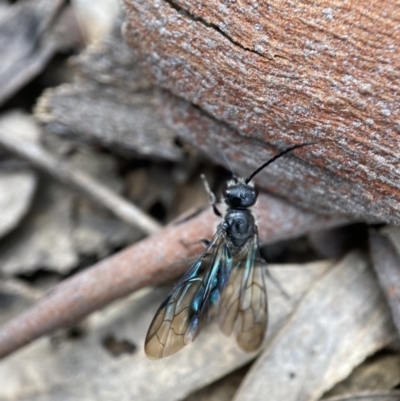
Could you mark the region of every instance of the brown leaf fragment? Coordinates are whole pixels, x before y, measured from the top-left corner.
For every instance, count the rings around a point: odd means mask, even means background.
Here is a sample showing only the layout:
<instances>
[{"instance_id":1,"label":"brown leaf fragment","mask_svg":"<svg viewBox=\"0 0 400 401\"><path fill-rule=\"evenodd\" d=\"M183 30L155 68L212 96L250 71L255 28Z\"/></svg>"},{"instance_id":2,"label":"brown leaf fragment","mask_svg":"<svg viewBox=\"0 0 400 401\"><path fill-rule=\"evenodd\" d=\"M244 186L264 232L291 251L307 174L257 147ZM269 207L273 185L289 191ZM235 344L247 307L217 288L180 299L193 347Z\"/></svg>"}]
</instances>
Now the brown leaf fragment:
<instances>
[{"instance_id":1,"label":"brown leaf fragment","mask_svg":"<svg viewBox=\"0 0 400 401\"><path fill-rule=\"evenodd\" d=\"M361 362L368 356L380 349L393 340L395 333L387 307L366 258L361 253L351 253L317 282L301 302L293 315L249 372L236 395L236 400L301 401L318 400L325 391L344 378Z\"/></svg>"},{"instance_id":2,"label":"brown leaf fragment","mask_svg":"<svg viewBox=\"0 0 400 401\"><path fill-rule=\"evenodd\" d=\"M31 401L68 401L72 400L87 401L129 401L133 400L150 401L176 401L248 363L256 355L245 353L239 349L234 339L225 337L219 330L216 324L207 326L195 342L173 356L157 361L151 361L145 357L143 347L146 331L159 304L166 295L168 288L139 292L126 299L117 302L89 317L86 323L86 335L69 341L52 341L48 339L41 339L23 350L0 362L0 400L5 401L21 401L27 399ZM291 300L286 299L273 283L267 280L271 317L267 342L271 342L272 338L280 329L300 300L312 285L331 268L332 263L323 261L305 265L271 266L270 273L283 285ZM127 341L138 348L132 354L125 352L116 357L109 353L109 349L103 347L104 339L110 336Z\"/></svg>"},{"instance_id":3,"label":"brown leaf fragment","mask_svg":"<svg viewBox=\"0 0 400 401\"><path fill-rule=\"evenodd\" d=\"M398 251L398 243L397 241L399 229L397 228L392 228L388 230L384 230L380 233L372 230L370 232L370 252L373 265L379 280L379 282L386 297L391 309L393 320L400 336L400 255Z\"/></svg>"}]
</instances>

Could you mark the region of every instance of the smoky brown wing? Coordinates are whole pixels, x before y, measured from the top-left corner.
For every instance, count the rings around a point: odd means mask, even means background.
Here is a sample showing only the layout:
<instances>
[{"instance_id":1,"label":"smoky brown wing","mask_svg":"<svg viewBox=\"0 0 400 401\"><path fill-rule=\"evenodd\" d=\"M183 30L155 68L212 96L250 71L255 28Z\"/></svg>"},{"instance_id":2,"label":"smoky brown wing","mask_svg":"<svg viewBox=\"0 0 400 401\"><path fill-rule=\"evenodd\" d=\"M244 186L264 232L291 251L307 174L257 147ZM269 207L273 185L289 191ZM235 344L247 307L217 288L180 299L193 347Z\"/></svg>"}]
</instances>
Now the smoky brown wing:
<instances>
[{"instance_id":1,"label":"smoky brown wing","mask_svg":"<svg viewBox=\"0 0 400 401\"><path fill-rule=\"evenodd\" d=\"M200 328L200 325L204 311L208 310L208 306L210 295L209 287L218 272L223 252L224 234L224 230L219 229L204 252L191 267L185 275L180 279L166 299L159 308L149 328L145 342L145 353L151 359L158 359L172 355L194 340Z\"/></svg>"},{"instance_id":2,"label":"smoky brown wing","mask_svg":"<svg viewBox=\"0 0 400 401\"><path fill-rule=\"evenodd\" d=\"M145 352L148 357L152 359L159 359L174 354L190 342L192 337L196 334L193 330L197 331L195 327L189 327L192 316L191 307L192 302L195 295L203 285L201 277L196 280L187 282L181 285L167 298L167 302L161 305L154 318L150 326L146 337L145 346Z\"/></svg>"},{"instance_id":3,"label":"smoky brown wing","mask_svg":"<svg viewBox=\"0 0 400 401\"><path fill-rule=\"evenodd\" d=\"M232 266L232 270L227 285L223 291L219 308L219 324L222 332L227 335L235 332L236 340L239 346L247 352L251 352L259 348L263 341L266 330L268 319L268 315L267 298L265 280L264 265L258 258L258 239L256 235L250 239L240 254L233 257Z\"/></svg>"},{"instance_id":4,"label":"smoky brown wing","mask_svg":"<svg viewBox=\"0 0 400 401\"><path fill-rule=\"evenodd\" d=\"M248 352L254 351L260 347L263 341L267 327L268 321L268 310L264 271L264 266L260 263L256 263L252 270L252 277L247 282L243 292L235 327L236 339L239 346L244 350Z\"/></svg>"}]
</instances>

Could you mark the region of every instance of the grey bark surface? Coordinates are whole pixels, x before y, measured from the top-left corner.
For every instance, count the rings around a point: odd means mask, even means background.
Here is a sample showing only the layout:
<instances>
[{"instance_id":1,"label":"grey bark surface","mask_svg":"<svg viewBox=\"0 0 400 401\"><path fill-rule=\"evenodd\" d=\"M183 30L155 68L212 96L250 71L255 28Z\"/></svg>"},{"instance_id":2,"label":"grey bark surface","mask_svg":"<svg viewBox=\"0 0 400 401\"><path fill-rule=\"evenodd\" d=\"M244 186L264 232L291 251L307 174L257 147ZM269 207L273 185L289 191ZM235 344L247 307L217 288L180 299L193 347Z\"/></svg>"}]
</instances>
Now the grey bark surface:
<instances>
[{"instance_id":1,"label":"grey bark surface","mask_svg":"<svg viewBox=\"0 0 400 401\"><path fill-rule=\"evenodd\" d=\"M127 157L143 156L176 161L181 159L183 153L175 143L176 134L165 124L158 110L158 100L155 94L155 89L142 72L134 55L121 36L121 20L118 20L112 33L101 44L93 45L73 60L74 78L72 84L65 84L53 89L48 89L39 100L35 110L35 115L48 133L78 139L85 142L100 144Z\"/></svg>"}]
</instances>

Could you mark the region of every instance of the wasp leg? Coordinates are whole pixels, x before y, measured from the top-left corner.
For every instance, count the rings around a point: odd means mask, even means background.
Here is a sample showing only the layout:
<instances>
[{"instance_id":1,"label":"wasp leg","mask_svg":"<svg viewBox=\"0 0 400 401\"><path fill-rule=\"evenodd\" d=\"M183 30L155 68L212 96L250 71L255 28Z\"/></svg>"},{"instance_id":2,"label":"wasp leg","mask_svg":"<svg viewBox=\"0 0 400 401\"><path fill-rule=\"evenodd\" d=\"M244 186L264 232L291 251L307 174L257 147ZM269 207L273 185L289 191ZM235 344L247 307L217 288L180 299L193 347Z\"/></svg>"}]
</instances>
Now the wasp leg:
<instances>
[{"instance_id":1,"label":"wasp leg","mask_svg":"<svg viewBox=\"0 0 400 401\"><path fill-rule=\"evenodd\" d=\"M291 298L290 296L285 290L277 279L272 275L264 258L260 258L263 263L266 264L266 268L265 270L266 274L270 280L284 297L285 298L288 300L292 299Z\"/></svg>"},{"instance_id":2,"label":"wasp leg","mask_svg":"<svg viewBox=\"0 0 400 401\"><path fill-rule=\"evenodd\" d=\"M179 241L183 246L187 248L191 246L198 245L199 242L203 243L206 247L211 243L209 240L203 238L199 240L191 242L187 242L183 240L179 240Z\"/></svg>"},{"instance_id":3,"label":"wasp leg","mask_svg":"<svg viewBox=\"0 0 400 401\"><path fill-rule=\"evenodd\" d=\"M201 178L202 180L206 191L209 196L209 200L214 212L218 217L222 217L222 214L218 209L216 205L217 205L217 201L215 195L211 190L209 185L204 175L202 174L201 173Z\"/></svg>"},{"instance_id":4,"label":"wasp leg","mask_svg":"<svg viewBox=\"0 0 400 401\"><path fill-rule=\"evenodd\" d=\"M267 267L266 272L266 274L271 281L281 293L287 300L290 300L291 298L290 296L285 290L280 283L271 273Z\"/></svg>"}]
</instances>

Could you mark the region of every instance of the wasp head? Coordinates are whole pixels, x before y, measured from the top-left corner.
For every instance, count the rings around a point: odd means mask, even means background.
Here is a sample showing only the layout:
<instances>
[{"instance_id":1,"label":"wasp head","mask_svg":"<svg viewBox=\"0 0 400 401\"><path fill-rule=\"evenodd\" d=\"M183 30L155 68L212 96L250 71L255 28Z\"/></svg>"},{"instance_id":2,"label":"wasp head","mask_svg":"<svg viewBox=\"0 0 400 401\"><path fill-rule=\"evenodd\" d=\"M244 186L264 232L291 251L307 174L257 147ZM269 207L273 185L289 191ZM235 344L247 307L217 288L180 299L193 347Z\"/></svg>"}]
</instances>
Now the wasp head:
<instances>
[{"instance_id":1,"label":"wasp head","mask_svg":"<svg viewBox=\"0 0 400 401\"><path fill-rule=\"evenodd\" d=\"M242 178L237 180L232 180L228 181L227 185L223 192L224 200L227 205L232 208L236 208L243 209L250 207L254 205L256 201L258 196L258 192L254 186L253 182L246 183Z\"/></svg>"}]
</instances>

